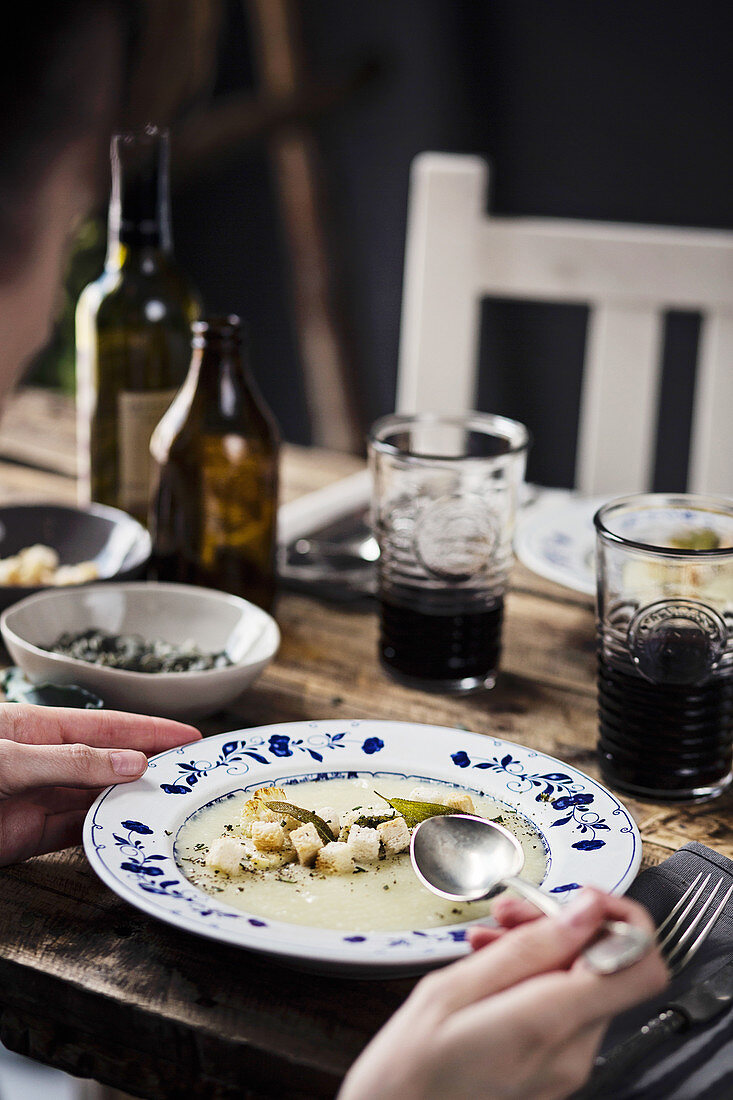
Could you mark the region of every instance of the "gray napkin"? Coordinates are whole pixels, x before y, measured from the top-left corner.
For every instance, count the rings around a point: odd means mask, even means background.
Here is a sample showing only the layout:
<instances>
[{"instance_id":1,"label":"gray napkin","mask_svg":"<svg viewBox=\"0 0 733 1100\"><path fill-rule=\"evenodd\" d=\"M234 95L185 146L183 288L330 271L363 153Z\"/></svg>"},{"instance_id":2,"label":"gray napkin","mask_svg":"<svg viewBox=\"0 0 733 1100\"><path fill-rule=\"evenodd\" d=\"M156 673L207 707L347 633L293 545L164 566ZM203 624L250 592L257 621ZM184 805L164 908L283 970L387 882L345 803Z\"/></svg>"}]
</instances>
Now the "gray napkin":
<instances>
[{"instance_id":1,"label":"gray napkin","mask_svg":"<svg viewBox=\"0 0 733 1100\"><path fill-rule=\"evenodd\" d=\"M733 1097L733 1007L709 1023L693 1028L675 1037L636 1066L630 1080L619 1081L610 1100L722 1100ZM643 871L627 894L648 908L657 924L662 920L699 872L712 872L711 883L723 874L729 885L733 880L733 861L696 842L690 842L660 865ZM695 957L662 995L618 1017L611 1026L604 1040L602 1053L606 1054L618 1043L627 1038L658 1013L670 997L681 993L707 977L733 956L733 896L706 942ZM718 892L720 898L727 886Z\"/></svg>"}]
</instances>

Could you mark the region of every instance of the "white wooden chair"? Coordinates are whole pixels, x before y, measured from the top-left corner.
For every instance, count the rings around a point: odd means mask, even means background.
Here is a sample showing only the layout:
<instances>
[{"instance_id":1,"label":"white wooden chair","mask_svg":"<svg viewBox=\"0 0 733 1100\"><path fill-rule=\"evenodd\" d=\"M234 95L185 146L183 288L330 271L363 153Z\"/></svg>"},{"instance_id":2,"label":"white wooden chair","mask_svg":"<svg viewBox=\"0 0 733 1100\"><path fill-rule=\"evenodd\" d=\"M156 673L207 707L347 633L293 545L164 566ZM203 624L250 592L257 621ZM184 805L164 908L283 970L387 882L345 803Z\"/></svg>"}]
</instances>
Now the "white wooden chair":
<instances>
[{"instance_id":1,"label":"white wooden chair","mask_svg":"<svg viewBox=\"0 0 733 1100\"><path fill-rule=\"evenodd\" d=\"M576 468L576 487L587 494L612 494L648 489L652 480L658 405L663 314L668 309L694 310L702 313L688 476L688 490L733 494L733 234L717 231L652 227L539 218L495 217L486 211L488 167L481 158L423 152L413 162L410 188L397 395L397 411L461 411L474 406L475 398L481 297L490 297L587 304L590 308L583 379Z\"/></svg>"}]
</instances>

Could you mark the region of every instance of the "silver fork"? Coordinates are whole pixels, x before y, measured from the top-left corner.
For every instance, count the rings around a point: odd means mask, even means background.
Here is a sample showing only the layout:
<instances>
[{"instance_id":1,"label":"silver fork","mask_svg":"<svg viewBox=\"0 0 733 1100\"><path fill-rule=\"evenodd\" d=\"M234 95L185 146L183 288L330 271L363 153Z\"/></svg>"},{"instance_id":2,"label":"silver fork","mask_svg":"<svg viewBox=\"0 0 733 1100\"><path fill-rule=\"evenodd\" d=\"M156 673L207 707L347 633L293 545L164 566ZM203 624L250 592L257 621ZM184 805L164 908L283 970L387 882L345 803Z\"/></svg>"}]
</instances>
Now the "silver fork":
<instances>
[{"instance_id":1,"label":"silver fork","mask_svg":"<svg viewBox=\"0 0 733 1100\"><path fill-rule=\"evenodd\" d=\"M733 892L733 883L711 913L711 907L720 889L724 884L725 878L721 876L704 897L713 872L708 873L702 881L704 873L700 872L656 931L657 944L672 976L676 976L691 960L710 934ZM705 917L705 923L698 927Z\"/></svg>"}]
</instances>

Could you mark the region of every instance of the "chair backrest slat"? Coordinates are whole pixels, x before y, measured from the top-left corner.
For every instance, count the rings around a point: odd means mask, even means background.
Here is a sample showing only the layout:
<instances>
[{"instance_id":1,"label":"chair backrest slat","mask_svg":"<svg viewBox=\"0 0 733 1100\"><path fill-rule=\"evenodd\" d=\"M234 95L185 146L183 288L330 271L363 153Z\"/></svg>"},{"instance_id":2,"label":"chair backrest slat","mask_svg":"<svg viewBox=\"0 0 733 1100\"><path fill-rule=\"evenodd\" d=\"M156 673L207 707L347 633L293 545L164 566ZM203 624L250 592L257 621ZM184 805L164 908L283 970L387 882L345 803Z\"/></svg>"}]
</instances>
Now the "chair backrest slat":
<instances>
[{"instance_id":1,"label":"chair backrest slat","mask_svg":"<svg viewBox=\"0 0 733 1100\"><path fill-rule=\"evenodd\" d=\"M484 213L474 228L475 251L474 286L484 295L552 301L614 301L672 309L729 308L733 263L733 235L719 231L638 226L559 219L507 218Z\"/></svg>"},{"instance_id":2,"label":"chair backrest slat","mask_svg":"<svg viewBox=\"0 0 733 1100\"><path fill-rule=\"evenodd\" d=\"M436 411L459 412L474 406L479 332L479 295L474 273L475 235L483 217L487 183L487 165L477 157L449 158L461 162L433 171L432 162L438 167L445 159L439 154L423 154L413 162L410 190L410 205L402 304L399 367L396 406L398 412Z\"/></svg>"},{"instance_id":3,"label":"chair backrest slat","mask_svg":"<svg viewBox=\"0 0 733 1100\"><path fill-rule=\"evenodd\" d=\"M693 415L688 487L691 491L733 494L733 312L710 314L704 317L701 335Z\"/></svg>"},{"instance_id":4,"label":"chair backrest slat","mask_svg":"<svg viewBox=\"0 0 733 1100\"><path fill-rule=\"evenodd\" d=\"M656 437L655 425L658 401L662 316L652 309L601 305L591 312L586 345L576 463L575 485L582 492L609 496L645 489L651 485Z\"/></svg>"}]
</instances>

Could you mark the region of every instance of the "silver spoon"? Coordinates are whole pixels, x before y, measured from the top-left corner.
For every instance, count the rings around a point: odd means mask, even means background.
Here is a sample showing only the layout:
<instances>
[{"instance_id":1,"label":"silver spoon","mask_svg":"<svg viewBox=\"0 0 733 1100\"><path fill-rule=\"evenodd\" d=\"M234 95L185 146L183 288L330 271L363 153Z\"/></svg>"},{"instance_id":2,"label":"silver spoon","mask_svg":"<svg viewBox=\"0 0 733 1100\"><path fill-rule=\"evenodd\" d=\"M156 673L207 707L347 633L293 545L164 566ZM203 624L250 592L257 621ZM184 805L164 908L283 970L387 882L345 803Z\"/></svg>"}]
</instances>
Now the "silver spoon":
<instances>
[{"instance_id":1,"label":"silver spoon","mask_svg":"<svg viewBox=\"0 0 733 1100\"><path fill-rule=\"evenodd\" d=\"M360 562L373 563L379 558L379 549L376 539L370 533L347 540L333 540L301 537L295 541L288 550L291 561L302 560L313 562L344 563L352 566Z\"/></svg>"},{"instance_id":2,"label":"silver spoon","mask_svg":"<svg viewBox=\"0 0 733 1100\"><path fill-rule=\"evenodd\" d=\"M556 900L519 876L524 864L524 853L516 837L506 829L486 819L470 815L443 815L427 819L413 830L410 849L412 863L418 877L427 888L442 897L456 901L474 901L487 898L504 887L511 887L548 916L556 916L563 908ZM610 974L630 966L643 956L651 944L651 935L623 921L607 921L605 927L605 934L584 951L585 962L597 973Z\"/></svg>"}]
</instances>

